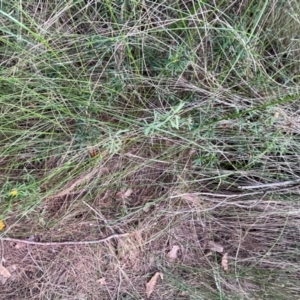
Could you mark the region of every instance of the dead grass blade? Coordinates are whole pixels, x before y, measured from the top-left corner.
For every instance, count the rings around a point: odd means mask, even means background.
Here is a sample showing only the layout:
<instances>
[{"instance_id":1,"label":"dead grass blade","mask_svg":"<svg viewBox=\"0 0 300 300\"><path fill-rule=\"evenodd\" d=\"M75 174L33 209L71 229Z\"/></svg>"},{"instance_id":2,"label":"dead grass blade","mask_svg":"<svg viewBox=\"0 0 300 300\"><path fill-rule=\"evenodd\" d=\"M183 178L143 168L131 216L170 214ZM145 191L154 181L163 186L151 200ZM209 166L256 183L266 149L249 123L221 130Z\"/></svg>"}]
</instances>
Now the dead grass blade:
<instances>
[{"instance_id":1,"label":"dead grass blade","mask_svg":"<svg viewBox=\"0 0 300 300\"><path fill-rule=\"evenodd\" d=\"M95 168L84 173L76 180L72 183L68 183L61 192L58 193L49 197L48 199L53 199L62 197L67 195L73 191L76 187L91 179L93 177L98 173L100 174L107 170L107 168L106 168L101 165Z\"/></svg>"},{"instance_id":2,"label":"dead grass blade","mask_svg":"<svg viewBox=\"0 0 300 300\"><path fill-rule=\"evenodd\" d=\"M192 193L182 193L184 194L180 194L180 197L184 200L192 203L197 202L199 202L199 198L196 194Z\"/></svg>"}]
</instances>

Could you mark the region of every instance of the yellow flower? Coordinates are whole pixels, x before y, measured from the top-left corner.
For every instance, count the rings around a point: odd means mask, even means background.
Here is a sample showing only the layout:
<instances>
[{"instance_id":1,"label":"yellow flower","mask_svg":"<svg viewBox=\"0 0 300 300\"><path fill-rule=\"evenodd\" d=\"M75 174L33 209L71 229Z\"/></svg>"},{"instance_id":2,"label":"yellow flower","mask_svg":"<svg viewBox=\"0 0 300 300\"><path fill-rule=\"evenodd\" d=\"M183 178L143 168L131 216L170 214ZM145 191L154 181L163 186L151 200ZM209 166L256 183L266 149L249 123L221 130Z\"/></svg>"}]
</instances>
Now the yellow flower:
<instances>
[{"instance_id":1,"label":"yellow flower","mask_svg":"<svg viewBox=\"0 0 300 300\"><path fill-rule=\"evenodd\" d=\"M3 220L0 220L0 231L2 231L6 226Z\"/></svg>"},{"instance_id":2,"label":"yellow flower","mask_svg":"<svg viewBox=\"0 0 300 300\"><path fill-rule=\"evenodd\" d=\"M18 195L18 193L17 189L12 189L10 193L10 195L14 197Z\"/></svg>"}]
</instances>

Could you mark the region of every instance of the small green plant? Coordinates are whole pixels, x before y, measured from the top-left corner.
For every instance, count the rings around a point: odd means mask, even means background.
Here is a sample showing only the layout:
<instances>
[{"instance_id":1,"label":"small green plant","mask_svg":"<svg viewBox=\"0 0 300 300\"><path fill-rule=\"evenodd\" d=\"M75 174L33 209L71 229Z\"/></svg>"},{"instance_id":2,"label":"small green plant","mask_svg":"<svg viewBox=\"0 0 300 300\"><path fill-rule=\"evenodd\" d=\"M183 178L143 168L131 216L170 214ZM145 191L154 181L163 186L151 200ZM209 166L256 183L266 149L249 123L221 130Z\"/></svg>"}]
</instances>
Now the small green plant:
<instances>
[{"instance_id":1,"label":"small green plant","mask_svg":"<svg viewBox=\"0 0 300 300\"><path fill-rule=\"evenodd\" d=\"M153 122L149 124L145 121L147 125L145 127L144 131L145 135L151 135L157 132L159 132L159 129L163 129L168 130L168 127L170 127L178 130L181 124L181 119L179 114L184 106L184 102L180 102L176 107L172 108L169 112L165 113L161 113L157 111L154 111Z\"/></svg>"},{"instance_id":2,"label":"small green plant","mask_svg":"<svg viewBox=\"0 0 300 300\"><path fill-rule=\"evenodd\" d=\"M40 187L38 182L36 182L35 178L28 173L23 176L23 181L11 182L13 181L7 181L2 185L1 194L1 202L0 204L2 212L0 216L0 219L4 219L10 214L16 211L21 211L25 213L29 211L32 207L38 204L40 200Z\"/></svg>"}]
</instances>

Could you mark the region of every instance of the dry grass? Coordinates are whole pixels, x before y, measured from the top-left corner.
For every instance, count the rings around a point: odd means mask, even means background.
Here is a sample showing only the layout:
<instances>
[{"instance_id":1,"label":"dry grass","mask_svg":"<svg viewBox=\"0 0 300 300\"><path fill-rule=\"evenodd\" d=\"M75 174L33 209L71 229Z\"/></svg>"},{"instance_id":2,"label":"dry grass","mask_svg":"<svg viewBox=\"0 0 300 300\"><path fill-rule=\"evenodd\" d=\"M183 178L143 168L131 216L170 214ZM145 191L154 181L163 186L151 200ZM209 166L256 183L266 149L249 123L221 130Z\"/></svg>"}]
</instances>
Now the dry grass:
<instances>
[{"instance_id":1,"label":"dry grass","mask_svg":"<svg viewBox=\"0 0 300 300\"><path fill-rule=\"evenodd\" d=\"M222 197L202 196L180 196L172 197L172 191L158 199L149 199L149 193L139 197L132 195L124 204L115 199L114 208L108 195L95 199L93 211L78 199L69 202L69 206L61 206L54 216L48 216L49 220L56 219L57 223L47 230L38 227L30 229L42 241L61 240L90 240L116 233L130 233L129 236L90 246L75 245L71 246L41 246L27 245L17 250L14 243L3 242L2 253L6 266L17 265L14 277L4 285L5 295L13 295L12 299L26 295L25 299L128 299L145 299L145 284L157 270L164 274L164 279L158 283L152 299L216 299L221 294L229 298L252 299L259 294L268 298L279 296L284 300L287 288L289 295L298 295L292 288L300 276L298 264L299 206L296 201L284 201L285 192L244 196L240 195L226 195ZM210 251L209 241L213 241L224 248L223 252L228 253L229 269L227 273L222 270L221 263L222 254ZM168 262L167 255L174 245L179 245L180 249L176 261ZM9 235L23 236L26 223L19 224L11 230ZM119 217L124 205L131 212L125 217ZM283 292L279 294L278 285ZM104 277L105 284L100 283Z\"/></svg>"},{"instance_id":2,"label":"dry grass","mask_svg":"<svg viewBox=\"0 0 300 300\"><path fill-rule=\"evenodd\" d=\"M7 224L0 237L2 265L10 271L11 277L6 279L0 276L0 299L103 299L138 300L147 299L146 284L157 272L161 272L150 299L213 299L295 299L299 293L299 185L299 55L298 26L300 18L300 8L297 1L244 1L125 1L120 4L108 1L15 1L0 4L0 185L0 218ZM8 240L8 237L39 242L31 245ZM169 255L174 246L178 248L177 257L170 259ZM115 234L120 236L104 241L98 240ZM99 242L83 245L79 242L94 240ZM14 189L19 193L15 197L9 193Z\"/></svg>"},{"instance_id":3,"label":"dry grass","mask_svg":"<svg viewBox=\"0 0 300 300\"><path fill-rule=\"evenodd\" d=\"M297 265L297 239L298 233L295 227L295 218L291 217L290 222L283 220L286 228L282 228L282 212L285 216L287 211L271 213L275 206L268 201L262 209L271 211L262 215L261 210L253 211L254 217L246 209L243 223L238 217L232 217L232 211L237 212L233 206L226 215L223 211L215 214L215 218L205 223L205 215L201 217L195 213L191 213L189 217L171 218L161 218L159 225L165 228L164 235L153 223L151 229L148 223L139 226L147 226L145 230L130 237L96 246L54 247L41 248L33 246L28 246L16 251L10 243L3 250L7 265L17 264L16 277L3 287L7 295L12 294L15 300L18 295L26 295L26 299L45 299L49 298L74 299L102 298L109 299L120 298L127 294L135 300L145 296L145 284L158 269L164 274L164 281L159 283L155 292L154 299L177 299L182 294L188 299L198 299L217 296L219 292L241 298L250 298L259 293L266 293L270 297L278 293L278 285L284 285L281 297L284 297L284 286L288 289L299 276L299 269ZM220 269L220 257L216 254L208 254L205 250L206 240L214 240L223 245L229 255L230 272L226 274ZM174 243L180 245L181 251L177 263L168 263L165 256ZM265 283L266 272L269 279L273 278L272 282ZM105 284L99 284L100 278L105 278Z\"/></svg>"}]
</instances>

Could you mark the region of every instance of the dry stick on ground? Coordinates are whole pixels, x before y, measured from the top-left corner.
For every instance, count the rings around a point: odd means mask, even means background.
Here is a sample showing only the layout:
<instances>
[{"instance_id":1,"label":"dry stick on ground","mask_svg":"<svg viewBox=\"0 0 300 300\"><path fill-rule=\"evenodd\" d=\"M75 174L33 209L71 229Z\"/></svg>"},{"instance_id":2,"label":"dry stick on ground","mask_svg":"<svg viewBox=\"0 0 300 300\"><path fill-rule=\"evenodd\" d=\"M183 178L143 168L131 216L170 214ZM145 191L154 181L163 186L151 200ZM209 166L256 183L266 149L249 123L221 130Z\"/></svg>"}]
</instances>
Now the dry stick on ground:
<instances>
[{"instance_id":1,"label":"dry stick on ground","mask_svg":"<svg viewBox=\"0 0 300 300\"><path fill-rule=\"evenodd\" d=\"M277 182L273 183L263 184L247 186L238 186L239 189L246 190L252 189L269 188L274 188L286 186L292 185L300 183L300 179L296 179L298 180L289 181Z\"/></svg>"},{"instance_id":2,"label":"dry stick on ground","mask_svg":"<svg viewBox=\"0 0 300 300\"><path fill-rule=\"evenodd\" d=\"M124 237L130 235L130 233L125 233L123 234L113 234L105 238L100 239L96 240L82 241L76 241L56 242L39 242L28 240L13 238L6 237L0 238L0 241L6 241L19 243L23 243L31 245L50 246L72 245L84 245L102 243L111 240L111 239Z\"/></svg>"}]
</instances>

